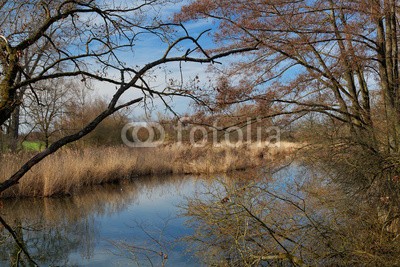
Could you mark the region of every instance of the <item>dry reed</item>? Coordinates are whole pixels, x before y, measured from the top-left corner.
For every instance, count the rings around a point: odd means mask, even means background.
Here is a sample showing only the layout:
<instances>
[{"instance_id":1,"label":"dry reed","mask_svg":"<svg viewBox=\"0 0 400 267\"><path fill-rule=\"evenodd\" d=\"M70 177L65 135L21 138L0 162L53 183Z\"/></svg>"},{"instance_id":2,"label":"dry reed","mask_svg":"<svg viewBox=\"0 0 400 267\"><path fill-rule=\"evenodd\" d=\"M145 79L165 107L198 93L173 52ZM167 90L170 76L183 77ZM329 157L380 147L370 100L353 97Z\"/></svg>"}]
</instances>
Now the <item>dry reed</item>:
<instances>
[{"instance_id":1,"label":"dry reed","mask_svg":"<svg viewBox=\"0 0 400 267\"><path fill-rule=\"evenodd\" d=\"M66 195L75 193L90 185L116 182L144 175L177 174L187 174L220 173L257 167L271 163L271 158L275 159L293 149L296 145L283 143L280 147L271 147L252 145L243 145L236 147L225 146L227 145L196 147L184 144L170 144L152 148L130 148L124 147L90 148L79 150L64 149L45 159L25 175L19 184L3 192L0 197L20 197ZM8 177L18 169L21 163L30 157L26 154L9 154L0 156L0 182Z\"/></svg>"}]
</instances>

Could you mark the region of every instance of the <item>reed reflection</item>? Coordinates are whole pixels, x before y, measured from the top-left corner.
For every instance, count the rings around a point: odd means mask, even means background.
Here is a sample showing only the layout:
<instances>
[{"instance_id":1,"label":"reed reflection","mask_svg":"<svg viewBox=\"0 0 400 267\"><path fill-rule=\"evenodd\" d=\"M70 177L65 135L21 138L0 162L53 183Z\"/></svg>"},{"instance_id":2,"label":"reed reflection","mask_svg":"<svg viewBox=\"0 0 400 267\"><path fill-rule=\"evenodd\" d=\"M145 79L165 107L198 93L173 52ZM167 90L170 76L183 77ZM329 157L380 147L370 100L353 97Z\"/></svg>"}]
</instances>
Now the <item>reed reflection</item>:
<instances>
[{"instance_id":1,"label":"reed reflection","mask_svg":"<svg viewBox=\"0 0 400 267\"><path fill-rule=\"evenodd\" d=\"M0 231L0 265L23 266L35 266L66 265L70 266L74 264L70 257L73 254L79 254L81 258L88 259L92 258L95 252L96 244L102 237L99 236L99 227L95 222L96 216L107 217L125 210L130 205L136 203L144 192L151 195L153 191L167 186L177 188L183 183L184 177L175 176L149 177L151 176L115 184L92 187L85 192L76 196L57 198L43 198L5 199L1 200L0 211L1 218Z\"/></svg>"},{"instance_id":2,"label":"reed reflection","mask_svg":"<svg viewBox=\"0 0 400 267\"><path fill-rule=\"evenodd\" d=\"M203 263L209 266L353 266L396 266L400 264L399 227L387 224L387 220L382 220L383 213L387 215L378 200L367 199L360 195L351 195L336 184L331 182L327 175L300 166L293 166L274 176L261 173L257 176L245 174L223 178L187 199L183 215L188 218L187 224L195 229L195 234L186 238L191 249Z\"/></svg>"}]
</instances>

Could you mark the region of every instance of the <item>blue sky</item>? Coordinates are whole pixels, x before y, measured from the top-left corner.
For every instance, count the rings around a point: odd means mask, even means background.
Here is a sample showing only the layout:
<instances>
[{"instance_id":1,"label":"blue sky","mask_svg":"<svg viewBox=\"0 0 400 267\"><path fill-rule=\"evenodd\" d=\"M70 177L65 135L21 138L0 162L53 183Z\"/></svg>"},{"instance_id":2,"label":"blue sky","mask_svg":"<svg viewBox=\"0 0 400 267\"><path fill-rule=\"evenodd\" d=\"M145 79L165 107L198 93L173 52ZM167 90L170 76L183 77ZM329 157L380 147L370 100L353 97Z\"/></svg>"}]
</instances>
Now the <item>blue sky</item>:
<instances>
[{"instance_id":1,"label":"blue sky","mask_svg":"<svg viewBox=\"0 0 400 267\"><path fill-rule=\"evenodd\" d=\"M142 66L161 57L164 53L167 46L160 41L157 37L149 34L150 35L142 35L139 40L135 45L133 53L128 51L120 54L128 66ZM164 82L170 78L176 79L180 78L179 63L172 63L163 66L163 69L157 69L152 74L152 78L149 83L151 87L159 89L165 88L166 83ZM197 76L203 81L209 80L206 78L211 74L206 71L208 64L184 63L182 66L184 82L187 82ZM216 29L210 20L202 20L200 21L184 23L185 28L191 35L195 37L207 29ZM115 86L106 83L94 82L94 86L96 94L103 96L109 99L115 91ZM183 114L190 111L189 105L190 100L182 98L176 98L171 102L169 102L176 112ZM172 17L175 12L178 12L185 1L162 8L161 17L168 18ZM210 34L204 34L200 40L200 44L207 49L215 47ZM141 95L141 91L133 89L123 95L122 100L125 101L132 99ZM165 107L161 100L154 99L154 113L165 113ZM175 51L175 55L182 55L190 47L194 47L190 42L184 42L181 51ZM132 114L136 117L144 115L144 110L140 107L133 110ZM178 36L183 36L184 32L182 29ZM119 75L119 73L114 73L114 75ZM166 76L166 70L169 74Z\"/></svg>"}]
</instances>

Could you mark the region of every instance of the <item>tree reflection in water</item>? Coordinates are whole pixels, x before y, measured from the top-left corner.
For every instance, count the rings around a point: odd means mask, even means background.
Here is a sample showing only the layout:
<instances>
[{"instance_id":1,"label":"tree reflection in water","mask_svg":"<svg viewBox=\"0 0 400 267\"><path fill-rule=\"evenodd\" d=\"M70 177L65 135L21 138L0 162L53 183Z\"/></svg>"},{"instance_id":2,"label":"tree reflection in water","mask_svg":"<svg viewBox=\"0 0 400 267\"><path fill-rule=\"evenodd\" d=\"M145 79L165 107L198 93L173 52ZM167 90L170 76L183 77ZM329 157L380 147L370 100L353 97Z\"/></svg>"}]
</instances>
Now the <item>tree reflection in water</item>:
<instances>
[{"instance_id":1,"label":"tree reflection in water","mask_svg":"<svg viewBox=\"0 0 400 267\"><path fill-rule=\"evenodd\" d=\"M68 205L67 201L62 201L53 206L54 200L49 203L37 203L41 201L48 202L44 199L42 200L19 200L13 204L15 213L11 207L2 212L4 220L3 222L4 229L1 233L0 260L3 264L9 262L11 266L60 265L68 265L70 253L74 251L85 251L89 257L92 250L93 237L96 229L92 227L88 227L90 218L72 218L67 214L59 214L65 211L63 205ZM50 209L55 217L49 218L45 216L49 214L40 209L43 207ZM6 204L11 204L8 200Z\"/></svg>"},{"instance_id":2,"label":"tree reflection in water","mask_svg":"<svg viewBox=\"0 0 400 267\"><path fill-rule=\"evenodd\" d=\"M103 247L99 247L99 241L112 241L116 243L117 237L109 236L105 237L100 235L103 228L99 228L99 222L107 222L109 217L119 220L119 214L127 215L129 208L135 206L141 196L147 199L151 199L158 194L167 194L171 191L177 193L187 180L181 176L148 177L137 178L133 181L127 181L121 184L107 185L90 188L84 193L72 197L25 199L6 199L0 200L0 215L4 224L0 224L0 266L36 266L72 266L78 264L82 264L82 260L89 264L95 257L94 253L106 253L107 255L98 255L96 265L107 266L103 257L109 258L113 256L112 251L105 251ZM141 213L134 213L123 219L140 218ZM126 229L121 229L125 237L130 235L128 225Z\"/></svg>"},{"instance_id":3,"label":"tree reflection in water","mask_svg":"<svg viewBox=\"0 0 400 267\"><path fill-rule=\"evenodd\" d=\"M23 239L21 231L21 227L16 228L17 232L9 225L5 222L3 218L0 216L0 223L4 228L10 235L15 243L15 248L14 252L11 253L10 262L11 266L19 266L21 257L21 253L25 256L29 264L30 265L34 266L38 266L38 264L33 260L24 243L23 244ZM0 241L1 245L6 239L5 238Z\"/></svg>"},{"instance_id":4,"label":"tree reflection in water","mask_svg":"<svg viewBox=\"0 0 400 267\"><path fill-rule=\"evenodd\" d=\"M173 214L163 223L160 218L150 217L151 223L139 225L143 234L132 228L135 219L140 222L144 213L136 213L128 217L130 224L123 233L125 240L112 239L113 249L108 256L126 257L143 264L155 263L161 265L182 266L187 258L183 256L182 243L177 244L175 237L188 233L181 224L184 218L195 233L184 238L191 254L195 253L199 259L207 265L222 266L255 266L259 265L300 266L304 265L333 266L341 265L384 266L400 265L400 240L396 215L385 208L396 206L393 199L379 198L369 199L356 194L351 195L312 168L293 166L270 176L259 170L253 170L209 177L180 187L186 180L181 177L147 177L132 183L90 189L87 193L71 197L55 199L26 199L2 200L1 217L13 230L0 226L0 265L16 265L27 266L72 265L77 263L70 258L74 254L81 254L80 259L92 258L100 230L94 220L97 215L108 216L128 209L141 195L148 194L148 205L158 193L165 190L157 199L158 208L170 208L169 204L163 203L169 194L178 195L182 188L193 187L181 207L182 217L176 222ZM146 208L157 209L149 204Z\"/></svg>"},{"instance_id":5,"label":"tree reflection in water","mask_svg":"<svg viewBox=\"0 0 400 267\"><path fill-rule=\"evenodd\" d=\"M345 193L325 176L302 167L296 166L280 172L272 178L266 178L263 173L249 175L248 173L238 174L234 177L227 177L212 185L192 198L188 198L183 213L189 218L187 223L195 229L195 235L185 238L191 245L191 249L206 265L221 266L257 266L262 265L285 266L352 266L356 265L367 266L398 266L400 262L400 248L398 227L389 227L382 218L382 204L356 195L350 195Z\"/></svg>"},{"instance_id":6,"label":"tree reflection in water","mask_svg":"<svg viewBox=\"0 0 400 267\"><path fill-rule=\"evenodd\" d=\"M69 255L73 253L80 253L82 258L90 258L93 254L94 242L98 233L97 227L94 221L94 216L118 212L130 203L134 202L137 195L138 185L132 184L124 186L126 190L122 193L120 185L112 185L105 187L90 189L87 193L76 196L51 199L3 199L0 211L3 223L0 227L0 266L8 263L13 266L33 266L37 264L41 266L71 266ZM27 254L23 252L22 248L26 248ZM14 237L10 232L15 233Z\"/></svg>"}]
</instances>

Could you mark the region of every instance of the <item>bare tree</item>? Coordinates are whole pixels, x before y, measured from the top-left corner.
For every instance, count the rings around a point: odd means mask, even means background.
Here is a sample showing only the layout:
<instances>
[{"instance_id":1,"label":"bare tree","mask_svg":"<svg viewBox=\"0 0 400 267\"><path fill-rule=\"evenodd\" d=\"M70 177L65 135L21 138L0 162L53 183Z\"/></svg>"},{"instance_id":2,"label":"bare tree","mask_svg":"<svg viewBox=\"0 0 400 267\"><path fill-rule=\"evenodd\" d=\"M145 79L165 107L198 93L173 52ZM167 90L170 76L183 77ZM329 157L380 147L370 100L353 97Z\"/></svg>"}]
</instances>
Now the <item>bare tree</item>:
<instances>
[{"instance_id":1,"label":"bare tree","mask_svg":"<svg viewBox=\"0 0 400 267\"><path fill-rule=\"evenodd\" d=\"M0 192L18 183L19 179L36 164L65 145L78 140L89 133L103 120L117 111L140 102L146 97L160 97L178 95L183 93L165 90L158 91L150 87L146 79L149 72L158 66L174 62L214 63L218 59L229 55L254 49L252 46L212 54L203 49L198 40L202 34L194 37L180 24L170 24L160 23L155 10L161 8L167 2L154 0L131 4L102 2L93 0L79 1L0 1L0 24L3 30L0 42L1 79L0 84L0 126L5 122L20 103L17 96L20 91L41 81L65 77L79 77L83 82L88 79L106 82L117 88L106 109L97 115L95 119L75 133L60 139L25 163L15 174L0 184ZM165 42L163 55L156 59L141 66L131 65L122 60L121 53L134 47L142 35L153 36ZM31 74L23 70L20 65L21 55L28 49L33 49L39 42L47 42L49 47L53 51L50 55L43 51L47 58L38 58L38 68ZM134 88L144 95L127 101L122 101L121 96L126 92ZM182 45L189 48L183 52L176 48ZM119 74L113 76L108 71Z\"/></svg>"},{"instance_id":2,"label":"bare tree","mask_svg":"<svg viewBox=\"0 0 400 267\"><path fill-rule=\"evenodd\" d=\"M51 48L49 40L40 40L34 47L24 50L21 54L19 62L19 65L22 71L20 74L20 76L22 72L29 76L33 75L37 70L40 66L39 62L45 62L55 51ZM21 111L21 106L17 105L12 114L8 120L7 129L7 139L8 145L11 150L16 150L18 146ZM32 89L32 86L25 85L27 86L22 86L16 96L16 102L22 103L25 93L28 89ZM52 35L56 34L53 30ZM16 78L20 81L21 77ZM59 44L60 48L63 44Z\"/></svg>"},{"instance_id":3,"label":"bare tree","mask_svg":"<svg viewBox=\"0 0 400 267\"><path fill-rule=\"evenodd\" d=\"M70 90L73 85L72 83L68 83L60 79L54 80L52 84L47 83L44 81L36 84L33 92L28 92L25 97L24 106L26 110L27 120L31 126L32 130L37 129L43 136L43 140L45 143L45 148L48 148L50 143L50 139L55 134L61 132L62 122L62 117L65 112L65 106L74 99L73 90Z\"/></svg>"},{"instance_id":4,"label":"bare tree","mask_svg":"<svg viewBox=\"0 0 400 267\"><path fill-rule=\"evenodd\" d=\"M397 1L391 0L378 1L372 0L342 1L323 0L303 1L256 1L248 2L223 0L214 2L197 0L183 8L181 13L176 16L176 21L195 19L210 18L218 21L220 27L215 36L220 43L220 50L252 44L257 44L259 49L248 54L222 73L229 79L222 86L218 86L210 94L213 98L207 100L215 105L229 105L237 103L259 103L265 107L263 111L265 116L289 116L293 119L301 117L308 113L316 113L341 122L347 127L353 140L371 152L398 153L400 149L399 141L400 127L398 33L399 11Z\"/></svg>"}]
</instances>

